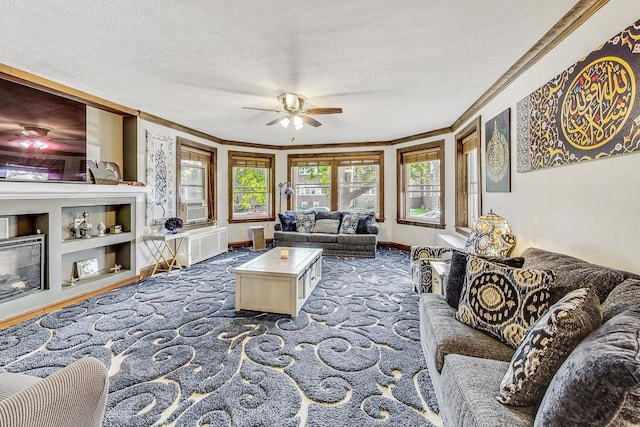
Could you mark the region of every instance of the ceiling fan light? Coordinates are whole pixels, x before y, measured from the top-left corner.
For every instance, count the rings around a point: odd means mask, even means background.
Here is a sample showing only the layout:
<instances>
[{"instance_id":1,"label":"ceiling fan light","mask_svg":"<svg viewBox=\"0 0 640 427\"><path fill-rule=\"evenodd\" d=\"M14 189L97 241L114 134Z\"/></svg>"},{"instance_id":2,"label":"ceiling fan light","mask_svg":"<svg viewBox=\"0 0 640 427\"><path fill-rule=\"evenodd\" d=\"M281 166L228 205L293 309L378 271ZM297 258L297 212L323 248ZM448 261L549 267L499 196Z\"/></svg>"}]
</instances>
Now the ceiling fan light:
<instances>
[{"instance_id":1,"label":"ceiling fan light","mask_svg":"<svg viewBox=\"0 0 640 427\"><path fill-rule=\"evenodd\" d=\"M34 142L34 147L38 149L44 150L44 149L48 148L49 145L45 142L39 139L36 139Z\"/></svg>"},{"instance_id":2,"label":"ceiling fan light","mask_svg":"<svg viewBox=\"0 0 640 427\"><path fill-rule=\"evenodd\" d=\"M31 145L31 141L27 139L19 142L19 145L26 149L28 149Z\"/></svg>"},{"instance_id":3,"label":"ceiling fan light","mask_svg":"<svg viewBox=\"0 0 640 427\"><path fill-rule=\"evenodd\" d=\"M288 117L284 117L280 122L281 125L285 128L287 128L289 125L290 121Z\"/></svg>"},{"instance_id":4,"label":"ceiling fan light","mask_svg":"<svg viewBox=\"0 0 640 427\"><path fill-rule=\"evenodd\" d=\"M296 115L296 116L293 117L293 123L295 127L296 130L300 130L304 125L302 118Z\"/></svg>"}]
</instances>

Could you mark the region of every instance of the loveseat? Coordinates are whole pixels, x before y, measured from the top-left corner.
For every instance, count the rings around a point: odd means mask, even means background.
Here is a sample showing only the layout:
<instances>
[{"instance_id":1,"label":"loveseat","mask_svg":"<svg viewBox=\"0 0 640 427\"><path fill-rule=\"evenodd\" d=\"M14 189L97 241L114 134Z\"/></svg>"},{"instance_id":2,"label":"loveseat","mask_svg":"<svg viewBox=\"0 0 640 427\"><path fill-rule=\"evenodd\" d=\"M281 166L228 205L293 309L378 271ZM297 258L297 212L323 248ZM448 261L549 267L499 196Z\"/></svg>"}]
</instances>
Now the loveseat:
<instances>
[{"instance_id":1,"label":"loveseat","mask_svg":"<svg viewBox=\"0 0 640 427\"><path fill-rule=\"evenodd\" d=\"M355 213L339 211L331 211L320 208L316 208L306 211L287 211L283 214L278 214L279 219L274 228L273 247L299 247L322 248L324 255L351 257L376 257L378 226L373 212L361 213Z\"/></svg>"},{"instance_id":2,"label":"loveseat","mask_svg":"<svg viewBox=\"0 0 640 427\"><path fill-rule=\"evenodd\" d=\"M446 294L451 276L445 280L445 295L423 293L420 297L420 340L445 426L593 426L638 425L640 421L640 318L640 275L596 265L573 257L531 247L523 252L524 264L522 270L544 270L553 282L549 290L549 307L526 332L517 348L499 340L493 335L464 323L455 317L460 308L450 305L451 296ZM502 403L497 398L518 388L530 385L532 366L538 376L538 397L525 404L514 399L511 405ZM558 307L566 307L577 294L583 295L584 307L591 307L589 314L571 323L572 316L558 311ZM566 347L549 365L548 373L544 367L553 351L545 354L530 349L538 344L552 342ZM469 255L466 262L486 268L490 263ZM593 325L580 336L575 332L589 323ZM556 330L539 329L546 322L551 322ZM549 335L535 335L537 329L553 333ZM473 274L466 270L465 280L472 280ZM464 292L458 304L463 305ZM491 303L498 303L493 294ZM573 346L567 342L574 340Z\"/></svg>"}]
</instances>

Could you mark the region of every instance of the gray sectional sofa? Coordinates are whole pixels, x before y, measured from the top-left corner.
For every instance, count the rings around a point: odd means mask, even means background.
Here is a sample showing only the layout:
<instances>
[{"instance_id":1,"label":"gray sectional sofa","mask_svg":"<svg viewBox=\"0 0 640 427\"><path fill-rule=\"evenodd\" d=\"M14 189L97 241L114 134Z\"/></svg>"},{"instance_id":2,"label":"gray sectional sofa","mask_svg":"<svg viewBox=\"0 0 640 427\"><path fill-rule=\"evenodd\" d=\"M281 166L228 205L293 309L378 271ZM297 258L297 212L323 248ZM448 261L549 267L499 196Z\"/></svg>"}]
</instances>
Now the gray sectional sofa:
<instances>
[{"instance_id":1,"label":"gray sectional sofa","mask_svg":"<svg viewBox=\"0 0 640 427\"><path fill-rule=\"evenodd\" d=\"M595 372L599 369L606 382L619 382L620 396L610 399L590 392L579 398L578 391L571 400L552 403L566 407L567 417L573 417L576 422L567 422L566 419L555 421L536 416L541 403L531 406L511 406L500 403L497 399L502 381L515 350L486 333L463 324L454 317L457 310L446 302L444 295L425 293L420 296L420 330L422 346L445 426L501 426L516 427L520 426L621 425L619 420L609 424L610 416L625 416L635 420L631 425L640 421L640 358L634 359L640 350L640 309L624 311L620 316L628 316L617 321L630 330L623 344L617 337L604 344L611 347L603 353L603 360L628 351L630 359L625 362L614 361L626 374L612 372L602 373L602 368L592 367L585 369L573 368L580 375L600 375ZM522 255L525 260L524 268L555 271L556 278L551 290L552 303L571 290L587 287L593 290L602 304L613 290L622 283L634 283L636 295L640 295L640 275L595 265L573 257L530 247ZM564 379L554 378L546 391L544 399L553 399ZM592 335L607 333L606 327L620 317L613 317L584 339L579 345L585 345ZM622 294L616 297L622 301L627 298ZM610 329L619 330L618 325L611 325ZM591 351L588 357L599 357ZM608 395L616 395L609 390Z\"/></svg>"},{"instance_id":2,"label":"gray sectional sofa","mask_svg":"<svg viewBox=\"0 0 640 427\"><path fill-rule=\"evenodd\" d=\"M344 216L348 212L336 211L331 211L317 208L302 212L307 214L312 213L315 217L315 226L312 232L296 231L283 231L284 216L290 216L301 212L293 211L287 211L283 214L279 214L279 221L274 225L273 247L298 247L323 248L323 255L350 257L368 257L375 258L377 245L377 235L379 231L379 226L375 219L375 214L369 215L369 219L374 218L366 225L366 230L362 229L356 234L345 234L340 226ZM321 226L329 223L333 225L337 224L336 228ZM361 213L361 218L365 217Z\"/></svg>"}]
</instances>

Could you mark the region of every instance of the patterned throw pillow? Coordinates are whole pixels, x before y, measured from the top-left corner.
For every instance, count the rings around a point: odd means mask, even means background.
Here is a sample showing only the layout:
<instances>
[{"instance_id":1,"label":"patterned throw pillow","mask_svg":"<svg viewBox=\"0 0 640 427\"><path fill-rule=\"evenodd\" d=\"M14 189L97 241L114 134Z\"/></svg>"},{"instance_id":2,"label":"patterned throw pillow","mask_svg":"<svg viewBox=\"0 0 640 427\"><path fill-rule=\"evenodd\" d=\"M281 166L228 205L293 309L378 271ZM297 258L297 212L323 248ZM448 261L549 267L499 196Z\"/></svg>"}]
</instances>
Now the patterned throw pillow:
<instances>
[{"instance_id":1,"label":"patterned throw pillow","mask_svg":"<svg viewBox=\"0 0 640 427\"><path fill-rule=\"evenodd\" d=\"M356 234L356 230L358 225L359 218L358 214L347 213L343 215L342 222L340 228L340 232L346 234Z\"/></svg>"},{"instance_id":2,"label":"patterned throw pillow","mask_svg":"<svg viewBox=\"0 0 640 427\"><path fill-rule=\"evenodd\" d=\"M573 427L636 426L640 424L640 379L638 374L640 370L640 336L638 332L640 323L640 307L623 312L609 320L583 340L569 356L557 371L548 387L536 414L535 425L549 427Z\"/></svg>"},{"instance_id":3,"label":"patterned throw pillow","mask_svg":"<svg viewBox=\"0 0 640 427\"><path fill-rule=\"evenodd\" d=\"M547 309L549 305L549 288L553 283L555 276L551 271L512 268L489 262L470 254L468 258L465 285L456 315L456 319L474 328L488 332L514 348L518 346L525 332Z\"/></svg>"},{"instance_id":4,"label":"patterned throw pillow","mask_svg":"<svg viewBox=\"0 0 640 427\"><path fill-rule=\"evenodd\" d=\"M600 326L602 317L598 297L587 288L581 288L571 292L549 308L527 332L513 356L508 369L500 385L500 395L497 399L503 404L528 406L537 404L541 401L548 386L559 367L579 343L588 335Z\"/></svg>"},{"instance_id":5,"label":"patterned throw pillow","mask_svg":"<svg viewBox=\"0 0 640 427\"><path fill-rule=\"evenodd\" d=\"M309 233L313 232L315 225L315 213L296 213L296 228L297 232L305 232Z\"/></svg>"},{"instance_id":6,"label":"patterned throw pillow","mask_svg":"<svg viewBox=\"0 0 640 427\"><path fill-rule=\"evenodd\" d=\"M466 272L467 261L469 254L458 250L453 250L451 260L449 272L445 280L445 300L452 308L458 308L462 292L464 288L464 283ZM520 257L507 258L499 257L493 257L477 256L491 262L515 268L521 268L524 263L524 258Z\"/></svg>"}]
</instances>

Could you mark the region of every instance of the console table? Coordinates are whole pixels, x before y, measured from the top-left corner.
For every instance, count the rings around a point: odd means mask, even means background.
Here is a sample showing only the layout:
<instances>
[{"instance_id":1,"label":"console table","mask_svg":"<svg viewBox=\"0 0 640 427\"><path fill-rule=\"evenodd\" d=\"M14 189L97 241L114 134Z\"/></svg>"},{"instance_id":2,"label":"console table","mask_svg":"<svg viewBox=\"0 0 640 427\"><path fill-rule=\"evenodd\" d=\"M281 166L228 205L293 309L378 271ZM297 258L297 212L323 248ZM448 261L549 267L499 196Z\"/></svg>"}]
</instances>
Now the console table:
<instances>
[{"instance_id":1,"label":"console table","mask_svg":"<svg viewBox=\"0 0 640 427\"><path fill-rule=\"evenodd\" d=\"M183 268L178 258L178 254L185 238L188 237L188 232L177 232L179 233L167 234L153 234L145 235L144 239L152 242L156 250L155 255L155 264L151 274L152 276L159 271L166 271L167 277L174 267L176 267L182 270ZM172 248L170 242L175 241L175 248ZM163 263L167 265L166 269L160 268ZM168 251L168 255L164 254Z\"/></svg>"}]
</instances>

